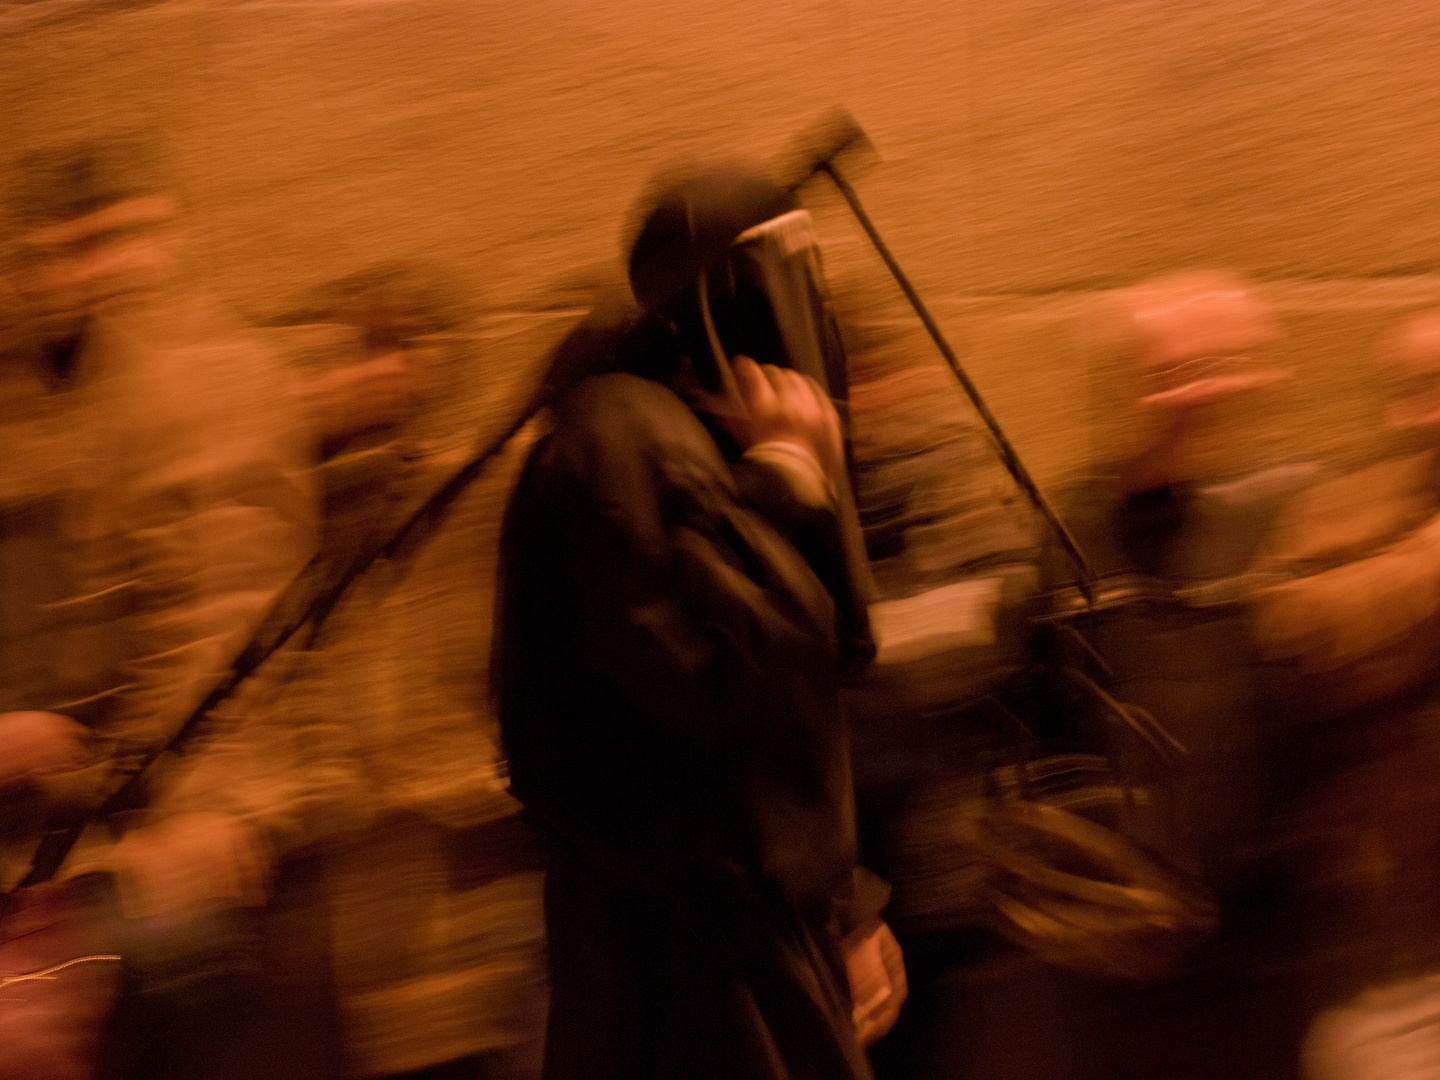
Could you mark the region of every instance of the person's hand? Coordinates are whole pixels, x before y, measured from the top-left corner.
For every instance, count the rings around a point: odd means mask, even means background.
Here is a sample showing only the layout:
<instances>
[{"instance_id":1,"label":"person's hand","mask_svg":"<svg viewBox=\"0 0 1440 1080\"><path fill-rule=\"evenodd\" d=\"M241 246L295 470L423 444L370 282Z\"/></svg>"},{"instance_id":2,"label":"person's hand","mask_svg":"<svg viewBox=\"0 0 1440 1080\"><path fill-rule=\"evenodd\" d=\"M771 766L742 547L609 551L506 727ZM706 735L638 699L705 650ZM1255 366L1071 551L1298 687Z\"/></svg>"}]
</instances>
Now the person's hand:
<instances>
[{"instance_id":1,"label":"person's hand","mask_svg":"<svg viewBox=\"0 0 1440 1080\"><path fill-rule=\"evenodd\" d=\"M88 760L87 729L68 716L35 710L0 713L0 794L11 794L30 785L43 775L79 768Z\"/></svg>"},{"instance_id":2,"label":"person's hand","mask_svg":"<svg viewBox=\"0 0 1440 1080\"><path fill-rule=\"evenodd\" d=\"M812 456L832 481L843 469L843 447L839 419L827 394L815 381L792 370L769 365L759 365L750 357L738 356L731 361L733 384L724 394L697 394L695 404L711 414L716 421L744 450L766 442L786 442L800 447Z\"/></svg>"},{"instance_id":3,"label":"person's hand","mask_svg":"<svg viewBox=\"0 0 1440 1080\"><path fill-rule=\"evenodd\" d=\"M265 902L268 866L259 844L246 826L231 816L209 813L190 813L128 831L113 851L112 862L124 914L129 918L191 917L203 911L232 907L260 906Z\"/></svg>"},{"instance_id":4,"label":"person's hand","mask_svg":"<svg viewBox=\"0 0 1440 1080\"><path fill-rule=\"evenodd\" d=\"M885 1035L895 1024L908 993L908 988L900 946L887 925L878 919L845 938L844 946L847 974L850 987L857 1038L863 1046L869 1046Z\"/></svg>"}]
</instances>

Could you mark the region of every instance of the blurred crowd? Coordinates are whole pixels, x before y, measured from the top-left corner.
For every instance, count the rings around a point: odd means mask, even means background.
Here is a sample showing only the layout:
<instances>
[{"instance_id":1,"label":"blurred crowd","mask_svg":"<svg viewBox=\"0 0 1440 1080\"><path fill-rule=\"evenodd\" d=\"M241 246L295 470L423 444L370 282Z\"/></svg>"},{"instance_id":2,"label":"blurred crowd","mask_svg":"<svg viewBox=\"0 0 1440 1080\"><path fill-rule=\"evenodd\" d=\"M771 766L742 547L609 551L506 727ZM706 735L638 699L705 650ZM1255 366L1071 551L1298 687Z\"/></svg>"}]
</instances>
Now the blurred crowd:
<instances>
[{"instance_id":1,"label":"blurred crowd","mask_svg":"<svg viewBox=\"0 0 1440 1080\"><path fill-rule=\"evenodd\" d=\"M949 371L936 361L837 322L810 217L793 190L743 162L670 177L645 199L627 250L630 290L603 299L536 368L535 395L496 418L477 409L488 377L455 284L416 264L370 267L304 295L271 327L246 326L186 274L184 213L143 142L114 139L31 154L9 176L0 289L0 1079L430 1077L436 1079L1285 1076L1367 1078L1440 1074L1440 664L1440 311L1415 313L1376 344L1376 369L1394 391L1382 456L1354 472L1316 461L1214 477L1196 447L1199 423L1292 376L1277 360L1285 329L1259 286L1227 271L1182 271L1098 296L1084 318L1108 363L1104 406L1124 437L1049 495L1065 533L1017 486Z\"/></svg>"}]
</instances>

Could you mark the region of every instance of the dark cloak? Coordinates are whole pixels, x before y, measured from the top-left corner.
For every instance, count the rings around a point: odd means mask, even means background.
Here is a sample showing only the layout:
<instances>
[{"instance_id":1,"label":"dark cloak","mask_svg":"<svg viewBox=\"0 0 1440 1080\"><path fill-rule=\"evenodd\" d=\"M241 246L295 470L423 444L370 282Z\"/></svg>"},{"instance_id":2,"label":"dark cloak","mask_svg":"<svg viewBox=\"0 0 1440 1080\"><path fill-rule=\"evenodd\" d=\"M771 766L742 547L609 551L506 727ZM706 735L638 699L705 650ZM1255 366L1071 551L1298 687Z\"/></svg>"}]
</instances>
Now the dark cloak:
<instances>
[{"instance_id":1,"label":"dark cloak","mask_svg":"<svg viewBox=\"0 0 1440 1080\"><path fill-rule=\"evenodd\" d=\"M704 428L670 390L633 375L613 374L585 379L559 404L555 429L534 452L511 500L503 545L499 692L513 788L553 846L547 900L553 985L549 1077L842 1077L867 1075L855 1043L834 920L849 888L855 841L847 735L837 700L839 655L833 600L804 558L761 515L741 504L733 475Z\"/></svg>"},{"instance_id":2,"label":"dark cloak","mask_svg":"<svg viewBox=\"0 0 1440 1080\"><path fill-rule=\"evenodd\" d=\"M555 403L553 429L536 446L512 497L503 532L495 676L512 787L551 846L546 915L551 948L552 1006L546 1070L549 1080L869 1077L865 1055L856 1043L839 937L855 859L854 812L847 729L838 701L840 671L870 647L860 588L848 568L839 515L803 508L765 467L734 459L664 380L683 364L684 343L642 316L585 341L591 371Z\"/></svg>"}]
</instances>

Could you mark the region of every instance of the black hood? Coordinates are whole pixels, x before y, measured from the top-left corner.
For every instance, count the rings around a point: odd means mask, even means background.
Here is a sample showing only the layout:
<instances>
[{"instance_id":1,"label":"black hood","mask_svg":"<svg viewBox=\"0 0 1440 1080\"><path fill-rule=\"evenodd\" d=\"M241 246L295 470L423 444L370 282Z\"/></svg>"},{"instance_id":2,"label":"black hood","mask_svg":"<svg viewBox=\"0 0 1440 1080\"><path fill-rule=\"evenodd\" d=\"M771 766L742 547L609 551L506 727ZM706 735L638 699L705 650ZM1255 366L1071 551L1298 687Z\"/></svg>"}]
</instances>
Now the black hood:
<instances>
[{"instance_id":1,"label":"black hood","mask_svg":"<svg viewBox=\"0 0 1440 1080\"><path fill-rule=\"evenodd\" d=\"M732 244L745 230L798 207L794 195L774 182L760 168L743 162L707 168L662 190L643 222L629 254L629 278L636 300L649 314L664 314L677 299L692 289L700 272L712 270L724 261Z\"/></svg>"}]
</instances>

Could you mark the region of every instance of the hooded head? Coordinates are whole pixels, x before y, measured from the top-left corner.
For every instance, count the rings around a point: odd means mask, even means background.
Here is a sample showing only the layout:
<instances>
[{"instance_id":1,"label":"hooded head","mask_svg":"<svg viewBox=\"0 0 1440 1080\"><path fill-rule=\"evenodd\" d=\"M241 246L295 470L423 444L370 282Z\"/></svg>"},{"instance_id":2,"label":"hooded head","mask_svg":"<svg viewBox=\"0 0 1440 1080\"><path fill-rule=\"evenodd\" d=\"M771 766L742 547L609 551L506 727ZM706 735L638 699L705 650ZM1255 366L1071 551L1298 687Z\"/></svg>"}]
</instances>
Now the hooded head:
<instances>
[{"instance_id":1,"label":"hooded head","mask_svg":"<svg viewBox=\"0 0 1440 1080\"><path fill-rule=\"evenodd\" d=\"M629 279L637 302L647 313L665 315L694 289L699 273L713 270L723 263L733 242L747 229L796 208L795 198L751 163L740 162L703 168L662 188L642 224L629 253Z\"/></svg>"},{"instance_id":2,"label":"hooded head","mask_svg":"<svg viewBox=\"0 0 1440 1080\"><path fill-rule=\"evenodd\" d=\"M752 276L736 269L734 241L751 228L796 208L795 197L749 163L731 163L698 169L658 186L659 194L646 201L647 211L630 250L629 273L634 296L650 322L668 327L674 334L682 369L702 390L724 391L729 384L728 359L743 353L763 362L782 362L774 315L767 295Z\"/></svg>"}]
</instances>

